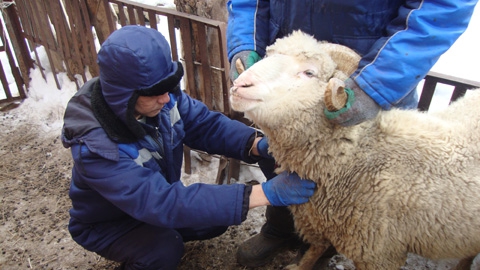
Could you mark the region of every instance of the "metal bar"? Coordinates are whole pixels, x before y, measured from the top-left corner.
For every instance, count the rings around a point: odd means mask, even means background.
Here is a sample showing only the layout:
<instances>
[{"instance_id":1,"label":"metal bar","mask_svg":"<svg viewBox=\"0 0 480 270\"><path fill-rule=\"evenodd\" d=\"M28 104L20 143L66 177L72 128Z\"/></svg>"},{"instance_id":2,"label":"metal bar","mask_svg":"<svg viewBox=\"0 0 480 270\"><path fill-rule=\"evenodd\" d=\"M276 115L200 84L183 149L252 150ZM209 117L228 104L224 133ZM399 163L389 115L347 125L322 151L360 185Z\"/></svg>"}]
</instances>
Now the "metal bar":
<instances>
[{"instance_id":1,"label":"metal bar","mask_svg":"<svg viewBox=\"0 0 480 270\"><path fill-rule=\"evenodd\" d=\"M458 77L448 75L432 71L427 74L426 78L435 78L437 82L438 82L449 85L464 85L468 87L469 89L474 88L479 88L480 86L480 82L478 81L474 81Z\"/></svg>"},{"instance_id":2,"label":"metal bar","mask_svg":"<svg viewBox=\"0 0 480 270\"><path fill-rule=\"evenodd\" d=\"M426 78L425 81L418 105L418 109L421 111L428 111L431 102L435 89L437 83L435 79Z\"/></svg>"},{"instance_id":3,"label":"metal bar","mask_svg":"<svg viewBox=\"0 0 480 270\"><path fill-rule=\"evenodd\" d=\"M457 85L455 87L450 100L450 103L453 102L462 97L466 94L467 88L465 85Z\"/></svg>"}]
</instances>

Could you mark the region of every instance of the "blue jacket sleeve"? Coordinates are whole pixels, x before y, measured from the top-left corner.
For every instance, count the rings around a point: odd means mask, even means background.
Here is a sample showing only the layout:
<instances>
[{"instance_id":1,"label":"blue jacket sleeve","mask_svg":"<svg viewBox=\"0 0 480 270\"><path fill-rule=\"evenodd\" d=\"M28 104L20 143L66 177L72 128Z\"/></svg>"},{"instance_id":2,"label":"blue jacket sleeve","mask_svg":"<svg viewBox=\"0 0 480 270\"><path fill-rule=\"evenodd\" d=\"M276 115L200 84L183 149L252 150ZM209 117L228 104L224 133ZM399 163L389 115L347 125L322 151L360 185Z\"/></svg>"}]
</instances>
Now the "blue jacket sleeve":
<instances>
[{"instance_id":1,"label":"blue jacket sleeve","mask_svg":"<svg viewBox=\"0 0 480 270\"><path fill-rule=\"evenodd\" d=\"M466 30L476 4L478 0L427 0L423 1L407 1L400 9L397 17L387 26L387 35L377 41L369 52L362 57L358 70L352 76L362 89L384 109L389 109L410 92L415 90L416 85L421 81L443 53L447 51L462 33Z\"/></svg>"},{"instance_id":2,"label":"blue jacket sleeve","mask_svg":"<svg viewBox=\"0 0 480 270\"><path fill-rule=\"evenodd\" d=\"M250 163L258 161L252 159L249 154L248 144L249 140L256 132L256 130L238 121L233 120L218 112L211 111L202 103L190 97L183 92L178 99L178 109L184 123L185 136L184 143L188 146L192 148L208 152L227 156Z\"/></svg>"},{"instance_id":3,"label":"blue jacket sleeve","mask_svg":"<svg viewBox=\"0 0 480 270\"><path fill-rule=\"evenodd\" d=\"M75 184L78 188L71 194L74 205L73 216L83 222L120 219L125 213L137 220L158 226L172 228L236 225L242 223L242 216L245 186L240 184L224 185L193 184L186 187L179 181L172 184L168 183L162 174L157 171L138 165L127 153L120 151L120 159L116 161L109 160L87 151L86 147L82 147L81 170L74 170L74 179L83 179ZM88 188L93 190L101 196L88 192ZM115 207L108 206L104 200L106 200Z\"/></svg>"},{"instance_id":4,"label":"blue jacket sleeve","mask_svg":"<svg viewBox=\"0 0 480 270\"><path fill-rule=\"evenodd\" d=\"M269 44L268 30L269 24L269 10L270 4L268 0L231 0L227 2L227 9L229 14L228 18L227 33L227 44L228 58L230 62L236 53L247 50L256 51L261 56L265 56L265 49ZM257 33L263 33L260 35Z\"/></svg>"}]
</instances>

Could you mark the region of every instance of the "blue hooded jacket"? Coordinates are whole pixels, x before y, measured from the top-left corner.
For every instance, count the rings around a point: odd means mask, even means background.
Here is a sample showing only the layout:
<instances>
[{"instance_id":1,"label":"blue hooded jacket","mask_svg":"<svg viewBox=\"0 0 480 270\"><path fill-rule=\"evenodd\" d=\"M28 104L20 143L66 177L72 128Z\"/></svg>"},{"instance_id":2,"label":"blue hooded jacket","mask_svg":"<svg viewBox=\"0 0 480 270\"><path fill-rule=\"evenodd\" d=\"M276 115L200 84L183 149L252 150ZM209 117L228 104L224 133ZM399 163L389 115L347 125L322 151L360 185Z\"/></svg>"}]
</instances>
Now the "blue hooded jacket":
<instances>
[{"instance_id":1,"label":"blue hooded jacket","mask_svg":"<svg viewBox=\"0 0 480 270\"><path fill-rule=\"evenodd\" d=\"M257 52L260 56L264 56L266 48L276 40L289 34L294 30L301 30L312 35L317 39L344 45L353 49L362 56L358 69L351 77L370 97L384 109L389 109L393 106L403 108L415 108L417 103L415 88L443 53L448 50L455 41L466 29L478 0L417 0L413 1L397 0L313 0L306 1L264 0L230 0L227 4L229 15L227 34L228 57L230 61L237 52L249 50Z\"/></svg>"},{"instance_id":2,"label":"blue hooded jacket","mask_svg":"<svg viewBox=\"0 0 480 270\"><path fill-rule=\"evenodd\" d=\"M185 188L180 180L183 155L183 144L195 149L228 156L251 163L258 161L248 155L248 146L255 134L255 130L237 121L232 120L220 113L211 111L202 103L191 98L178 88L178 83L183 74L181 64L171 61L169 45L163 36L156 30L138 26L125 26L110 35L99 52L100 77L88 81L69 102L65 114L61 140L66 148L70 147L74 162L69 196L72 201L69 229L73 239L88 250L101 251L122 235L142 222L166 228L190 228L214 226L226 226L240 224L246 217L249 189L240 184L224 185L193 184ZM145 124L135 121L132 110L139 95L157 95L169 91L170 102L164 106L157 117L147 118Z\"/></svg>"}]
</instances>

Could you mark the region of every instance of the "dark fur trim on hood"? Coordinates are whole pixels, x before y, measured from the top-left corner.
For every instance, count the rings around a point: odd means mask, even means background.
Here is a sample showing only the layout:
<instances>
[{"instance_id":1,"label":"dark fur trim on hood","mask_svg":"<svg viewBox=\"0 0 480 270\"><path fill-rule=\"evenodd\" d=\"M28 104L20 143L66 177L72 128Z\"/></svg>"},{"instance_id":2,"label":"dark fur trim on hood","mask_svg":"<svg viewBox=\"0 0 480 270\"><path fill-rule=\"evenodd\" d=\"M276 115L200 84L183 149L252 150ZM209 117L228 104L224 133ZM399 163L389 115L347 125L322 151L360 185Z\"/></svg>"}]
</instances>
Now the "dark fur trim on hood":
<instances>
[{"instance_id":1,"label":"dark fur trim on hood","mask_svg":"<svg viewBox=\"0 0 480 270\"><path fill-rule=\"evenodd\" d=\"M138 128L136 127L132 130L118 117L115 114L104 99L101 89L100 84L97 82L94 87L91 98L91 104L92 110L96 118L99 122L111 140L121 143L132 143L145 136L145 132L141 126L137 122ZM131 103L127 106L131 107ZM133 103L134 108L135 103ZM132 115L133 118L133 112Z\"/></svg>"}]
</instances>

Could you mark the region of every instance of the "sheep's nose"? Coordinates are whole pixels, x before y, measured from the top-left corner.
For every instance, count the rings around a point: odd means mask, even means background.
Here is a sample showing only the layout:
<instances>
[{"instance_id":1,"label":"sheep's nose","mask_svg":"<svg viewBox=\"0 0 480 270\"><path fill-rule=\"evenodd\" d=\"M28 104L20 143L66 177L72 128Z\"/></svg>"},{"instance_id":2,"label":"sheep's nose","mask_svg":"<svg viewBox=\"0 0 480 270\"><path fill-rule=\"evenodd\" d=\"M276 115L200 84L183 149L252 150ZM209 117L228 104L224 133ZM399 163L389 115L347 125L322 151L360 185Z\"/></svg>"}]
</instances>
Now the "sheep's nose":
<instances>
[{"instance_id":1,"label":"sheep's nose","mask_svg":"<svg viewBox=\"0 0 480 270\"><path fill-rule=\"evenodd\" d=\"M232 87L231 87L230 91L233 93L237 92L238 88L239 87L234 86Z\"/></svg>"}]
</instances>

